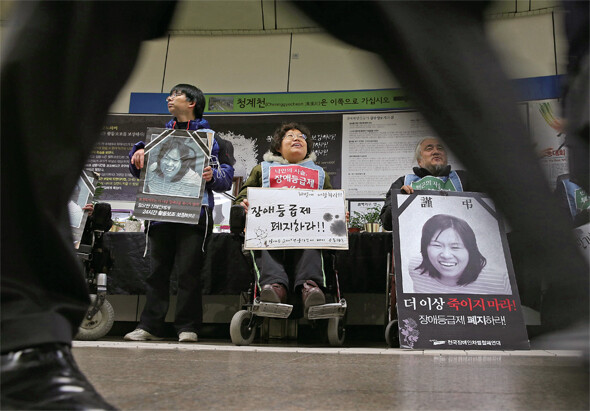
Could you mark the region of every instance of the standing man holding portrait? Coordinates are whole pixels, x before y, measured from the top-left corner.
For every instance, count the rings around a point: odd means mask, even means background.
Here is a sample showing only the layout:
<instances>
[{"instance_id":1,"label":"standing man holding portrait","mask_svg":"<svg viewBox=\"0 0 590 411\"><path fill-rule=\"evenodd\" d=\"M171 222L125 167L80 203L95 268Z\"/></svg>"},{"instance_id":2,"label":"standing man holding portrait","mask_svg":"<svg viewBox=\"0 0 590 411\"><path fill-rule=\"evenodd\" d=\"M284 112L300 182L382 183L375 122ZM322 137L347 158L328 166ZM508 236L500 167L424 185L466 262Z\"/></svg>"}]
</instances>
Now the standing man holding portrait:
<instances>
[{"instance_id":1,"label":"standing man holding portrait","mask_svg":"<svg viewBox=\"0 0 590 411\"><path fill-rule=\"evenodd\" d=\"M211 152L211 165L204 168L202 177L206 183L202 201L200 218L197 225L178 223L151 221L146 228L146 239L151 249L150 273L147 279L146 303L137 328L133 331L125 335L125 339L134 341L161 340L170 297L169 289L172 270L176 270L178 281L177 299L174 326L180 342L197 342L198 332L202 324L202 304L200 271L203 265L206 239L212 231L213 223L212 212L214 205L213 191L222 192L228 191L232 187L235 160L222 149L218 141L214 139ZM202 117L205 106L205 98L201 90L190 84L178 84L170 90L170 95L166 98L169 112L175 117L166 124L166 128L192 130L209 129L209 122ZM145 143L141 141L135 144L129 155L131 173L139 179L140 171L144 166Z\"/></svg>"}]
</instances>

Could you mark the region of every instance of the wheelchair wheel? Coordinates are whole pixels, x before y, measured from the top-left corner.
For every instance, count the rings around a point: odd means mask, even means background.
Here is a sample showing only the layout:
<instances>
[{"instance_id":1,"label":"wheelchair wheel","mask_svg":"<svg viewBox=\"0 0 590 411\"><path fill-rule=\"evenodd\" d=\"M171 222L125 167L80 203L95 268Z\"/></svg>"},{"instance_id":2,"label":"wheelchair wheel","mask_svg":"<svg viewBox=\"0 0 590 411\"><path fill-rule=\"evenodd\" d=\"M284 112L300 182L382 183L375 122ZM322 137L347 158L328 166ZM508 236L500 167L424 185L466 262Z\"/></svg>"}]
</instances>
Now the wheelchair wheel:
<instances>
[{"instance_id":1,"label":"wheelchair wheel","mask_svg":"<svg viewBox=\"0 0 590 411\"><path fill-rule=\"evenodd\" d=\"M389 347L394 348L399 348L400 346L399 333L398 320L396 319L389 322L386 328L385 333L385 338L387 343Z\"/></svg>"},{"instance_id":2,"label":"wheelchair wheel","mask_svg":"<svg viewBox=\"0 0 590 411\"><path fill-rule=\"evenodd\" d=\"M246 310L239 310L232 318L230 325L230 334L232 343L239 346L242 345L250 345L254 339L256 332L256 325L253 321L250 325L252 314Z\"/></svg>"},{"instance_id":3,"label":"wheelchair wheel","mask_svg":"<svg viewBox=\"0 0 590 411\"><path fill-rule=\"evenodd\" d=\"M331 346L342 346L344 342L345 338L345 331L344 322L343 318L338 317L334 318L329 318L327 328L327 333L328 341Z\"/></svg>"},{"instance_id":4,"label":"wheelchair wheel","mask_svg":"<svg viewBox=\"0 0 590 411\"><path fill-rule=\"evenodd\" d=\"M85 317L79 328L75 339L80 340L96 340L105 336L112 328L114 321L114 309L106 298L99 310L90 320ZM96 294L91 294L91 306L96 299Z\"/></svg>"}]
</instances>

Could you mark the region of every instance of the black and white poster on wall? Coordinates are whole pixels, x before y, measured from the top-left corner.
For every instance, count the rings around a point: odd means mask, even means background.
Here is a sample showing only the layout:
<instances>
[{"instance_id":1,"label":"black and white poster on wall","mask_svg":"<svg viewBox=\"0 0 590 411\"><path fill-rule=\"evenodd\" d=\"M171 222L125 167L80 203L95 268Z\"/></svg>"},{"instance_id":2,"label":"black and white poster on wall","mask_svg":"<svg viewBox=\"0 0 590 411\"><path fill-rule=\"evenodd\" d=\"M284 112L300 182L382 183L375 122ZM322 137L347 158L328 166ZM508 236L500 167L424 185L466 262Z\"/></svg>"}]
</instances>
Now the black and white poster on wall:
<instances>
[{"instance_id":1,"label":"black and white poster on wall","mask_svg":"<svg viewBox=\"0 0 590 411\"><path fill-rule=\"evenodd\" d=\"M205 185L202 175L204 168L208 166L213 133L209 131L196 131L153 128L148 128L146 139L150 141L145 147L145 166L141 171L139 186L137 194L134 213L137 218L152 220L198 224Z\"/></svg>"},{"instance_id":2,"label":"black and white poster on wall","mask_svg":"<svg viewBox=\"0 0 590 411\"><path fill-rule=\"evenodd\" d=\"M394 197L395 206L392 210L398 319L400 342L402 348L473 349L530 349L512 264L502 221L491 200L480 193L459 193L416 190L412 195L398 195Z\"/></svg>"}]
</instances>

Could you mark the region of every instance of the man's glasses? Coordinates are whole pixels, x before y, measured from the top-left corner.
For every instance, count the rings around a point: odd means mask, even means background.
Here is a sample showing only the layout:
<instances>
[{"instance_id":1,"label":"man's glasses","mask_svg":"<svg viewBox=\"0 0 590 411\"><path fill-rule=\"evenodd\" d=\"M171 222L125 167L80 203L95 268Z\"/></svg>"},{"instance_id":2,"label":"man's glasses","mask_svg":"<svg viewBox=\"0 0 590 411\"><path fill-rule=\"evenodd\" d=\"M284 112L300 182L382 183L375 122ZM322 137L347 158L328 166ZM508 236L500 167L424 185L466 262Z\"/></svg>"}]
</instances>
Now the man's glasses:
<instances>
[{"instance_id":1,"label":"man's glasses","mask_svg":"<svg viewBox=\"0 0 590 411\"><path fill-rule=\"evenodd\" d=\"M307 138L308 137L304 134L297 134L299 135L291 134L286 134L284 137L284 139L290 140L294 140L296 138L303 140L306 140Z\"/></svg>"},{"instance_id":2,"label":"man's glasses","mask_svg":"<svg viewBox=\"0 0 590 411\"><path fill-rule=\"evenodd\" d=\"M166 101L174 100L176 98L184 95L184 93L180 92L173 92L168 96L166 97Z\"/></svg>"}]
</instances>

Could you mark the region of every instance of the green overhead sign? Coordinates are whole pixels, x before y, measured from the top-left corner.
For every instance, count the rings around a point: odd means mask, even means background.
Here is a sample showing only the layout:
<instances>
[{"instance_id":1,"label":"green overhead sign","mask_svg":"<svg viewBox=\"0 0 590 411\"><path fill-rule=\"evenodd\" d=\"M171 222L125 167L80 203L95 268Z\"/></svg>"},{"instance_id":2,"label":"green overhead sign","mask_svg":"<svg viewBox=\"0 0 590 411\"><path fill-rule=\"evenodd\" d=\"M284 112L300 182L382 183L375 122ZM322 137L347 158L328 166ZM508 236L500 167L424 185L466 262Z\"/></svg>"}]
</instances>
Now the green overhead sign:
<instances>
[{"instance_id":1,"label":"green overhead sign","mask_svg":"<svg viewBox=\"0 0 590 411\"><path fill-rule=\"evenodd\" d=\"M312 92L251 94L206 94L207 102L205 114L257 113L298 112L354 111L374 110L411 109L411 103L403 89L395 90L377 90L334 92Z\"/></svg>"}]
</instances>

